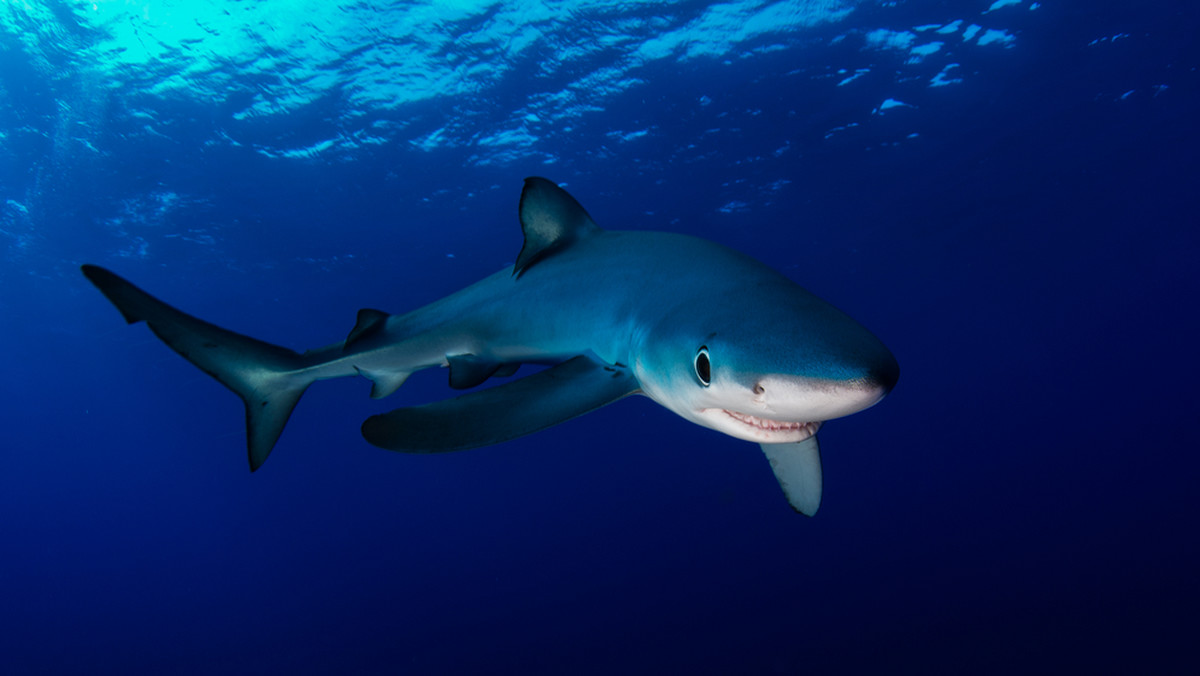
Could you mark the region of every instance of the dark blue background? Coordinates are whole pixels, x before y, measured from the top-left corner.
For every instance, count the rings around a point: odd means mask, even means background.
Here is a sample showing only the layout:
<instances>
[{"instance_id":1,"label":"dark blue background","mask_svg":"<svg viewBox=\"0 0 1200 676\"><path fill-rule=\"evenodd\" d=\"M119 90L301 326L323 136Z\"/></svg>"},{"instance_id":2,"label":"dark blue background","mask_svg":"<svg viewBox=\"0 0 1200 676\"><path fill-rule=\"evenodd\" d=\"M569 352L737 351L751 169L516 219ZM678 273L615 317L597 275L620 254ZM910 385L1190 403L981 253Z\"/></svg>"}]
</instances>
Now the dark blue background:
<instances>
[{"instance_id":1,"label":"dark blue background","mask_svg":"<svg viewBox=\"0 0 1200 676\"><path fill-rule=\"evenodd\" d=\"M1197 625L1197 292L1200 79L1193 30L1198 18L1187 3L1048 3L980 13L989 3L864 3L845 20L759 40L782 50L645 64L633 85L522 154L480 163L485 148L465 142L427 151L407 143L461 112L485 132L537 91L565 86L579 74L544 75L536 67L557 42L538 43L488 95L363 113L412 123L387 144L289 159L257 151L312 145L346 120L350 104L335 92L287 115L235 121L245 101L159 96L131 70L86 70L76 52L104 35L56 3L57 31L38 32L10 5L0 48L0 313L1 317L0 664L6 673L502 673L1192 673ZM890 345L903 367L899 387L880 406L822 429L826 482L822 513L810 520L790 512L758 448L688 424L640 397L498 448L432 457L391 454L366 445L356 430L368 414L448 396L443 373L420 373L389 400L369 401L366 381L323 382L305 395L268 464L252 477L245 468L241 402L116 313L76 271L83 261L109 266L185 310L239 331L299 349L342 339L360 306L405 312L510 264L522 244L515 214L522 177L536 173L565 183L603 227L670 230L708 237L759 257L859 319ZM1010 48L961 48L963 83L937 89L910 77L904 54L863 49L866 31L991 16L1018 38ZM839 88L830 68L870 67L867 77ZM918 107L870 114L887 97ZM621 144L609 132L644 129L647 136ZM131 111L151 111L158 135Z\"/></svg>"}]
</instances>

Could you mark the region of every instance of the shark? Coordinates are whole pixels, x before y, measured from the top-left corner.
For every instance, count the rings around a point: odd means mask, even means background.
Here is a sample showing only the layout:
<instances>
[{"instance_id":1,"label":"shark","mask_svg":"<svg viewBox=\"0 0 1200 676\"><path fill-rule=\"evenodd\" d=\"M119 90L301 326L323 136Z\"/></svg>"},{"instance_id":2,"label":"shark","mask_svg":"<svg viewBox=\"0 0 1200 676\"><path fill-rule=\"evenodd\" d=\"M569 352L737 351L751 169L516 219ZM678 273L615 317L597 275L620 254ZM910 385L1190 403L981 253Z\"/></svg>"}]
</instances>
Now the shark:
<instances>
[{"instance_id":1,"label":"shark","mask_svg":"<svg viewBox=\"0 0 1200 676\"><path fill-rule=\"evenodd\" d=\"M368 417L360 428L364 439L379 448L408 453L441 453L493 445L546 429L631 395L643 395L690 422L760 446L793 510L812 517L821 505L823 482L818 432L825 422L865 410L891 392L899 377L898 361L879 339L856 321L759 260L714 242L677 233L602 229L570 193L546 178L526 178L517 211L525 240L514 264L459 291L403 315L362 308L345 340L302 353L230 331L178 310L105 268L88 264L81 271L131 324L142 322L171 349L240 396L245 405L247 450L251 472L259 469L273 449L303 392L316 381L357 375L371 381L371 398L388 397L416 371L443 366L458 396ZM534 374L512 379L522 365L544 366Z\"/></svg>"}]
</instances>

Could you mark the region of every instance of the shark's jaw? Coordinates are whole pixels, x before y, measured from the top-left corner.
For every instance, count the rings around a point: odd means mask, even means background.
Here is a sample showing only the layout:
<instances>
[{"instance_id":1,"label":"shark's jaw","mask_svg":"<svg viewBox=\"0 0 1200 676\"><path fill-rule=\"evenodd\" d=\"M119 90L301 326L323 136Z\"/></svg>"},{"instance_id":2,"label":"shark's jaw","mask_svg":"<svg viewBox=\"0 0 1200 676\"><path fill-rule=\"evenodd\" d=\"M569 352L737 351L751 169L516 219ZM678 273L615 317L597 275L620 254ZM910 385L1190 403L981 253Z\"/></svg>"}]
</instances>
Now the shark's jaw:
<instances>
[{"instance_id":1,"label":"shark's jaw","mask_svg":"<svg viewBox=\"0 0 1200 676\"><path fill-rule=\"evenodd\" d=\"M697 412L704 425L737 438L758 443L795 443L806 440L816 434L823 422L819 421L804 422L780 420L747 414L732 410L720 408L705 408Z\"/></svg>"}]
</instances>

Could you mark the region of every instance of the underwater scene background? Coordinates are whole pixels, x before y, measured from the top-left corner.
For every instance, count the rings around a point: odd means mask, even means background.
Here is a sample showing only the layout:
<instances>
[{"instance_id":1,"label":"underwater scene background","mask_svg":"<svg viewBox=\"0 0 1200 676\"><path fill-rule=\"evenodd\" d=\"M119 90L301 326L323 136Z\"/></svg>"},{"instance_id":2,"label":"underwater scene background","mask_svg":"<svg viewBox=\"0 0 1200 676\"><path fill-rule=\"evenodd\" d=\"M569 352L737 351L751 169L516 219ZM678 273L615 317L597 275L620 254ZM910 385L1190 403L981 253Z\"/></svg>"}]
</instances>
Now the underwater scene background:
<instances>
[{"instance_id":1,"label":"underwater scene background","mask_svg":"<svg viewBox=\"0 0 1200 676\"><path fill-rule=\"evenodd\" d=\"M1198 589L1197 292L1200 81L1195 2L734 0L726 2L25 1L0 2L0 543L0 668L6 673L1195 673ZM711 239L757 257L864 323L893 350L903 369L897 389L874 409L824 425L825 503L811 520L791 511L757 447L683 421L644 398L631 398L550 430L491 448L434 456L392 454L367 445L357 427L368 415L451 396L443 371L420 372L388 400L372 401L363 379L321 382L305 395L267 465L247 472L242 409L236 397L121 317L77 271L82 262L107 266L183 310L237 331L299 350L344 339L361 307L404 313L512 264L522 244L516 202L528 175L560 181L604 228L679 232Z\"/></svg>"}]
</instances>

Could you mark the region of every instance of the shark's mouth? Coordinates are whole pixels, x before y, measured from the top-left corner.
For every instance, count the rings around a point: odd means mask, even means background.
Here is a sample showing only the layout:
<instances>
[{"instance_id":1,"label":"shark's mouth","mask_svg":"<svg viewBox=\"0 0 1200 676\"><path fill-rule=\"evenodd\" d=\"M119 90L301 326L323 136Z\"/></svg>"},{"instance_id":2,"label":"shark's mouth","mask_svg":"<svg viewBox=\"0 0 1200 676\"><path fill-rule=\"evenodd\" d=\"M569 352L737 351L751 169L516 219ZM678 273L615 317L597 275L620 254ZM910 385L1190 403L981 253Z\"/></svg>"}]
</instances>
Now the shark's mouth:
<instances>
[{"instance_id":1,"label":"shark's mouth","mask_svg":"<svg viewBox=\"0 0 1200 676\"><path fill-rule=\"evenodd\" d=\"M725 409L721 409L726 415L742 424L766 433L793 433L803 438L814 435L820 426L821 422L804 422L782 421L745 414Z\"/></svg>"},{"instance_id":2,"label":"shark's mouth","mask_svg":"<svg viewBox=\"0 0 1200 676\"><path fill-rule=\"evenodd\" d=\"M801 442L815 435L821 426L821 421L806 422L782 420L758 416L722 408L704 408L698 410L696 418L690 418L703 425L737 438L758 443L776 444Z\"/></svg>"}]
</instances>

